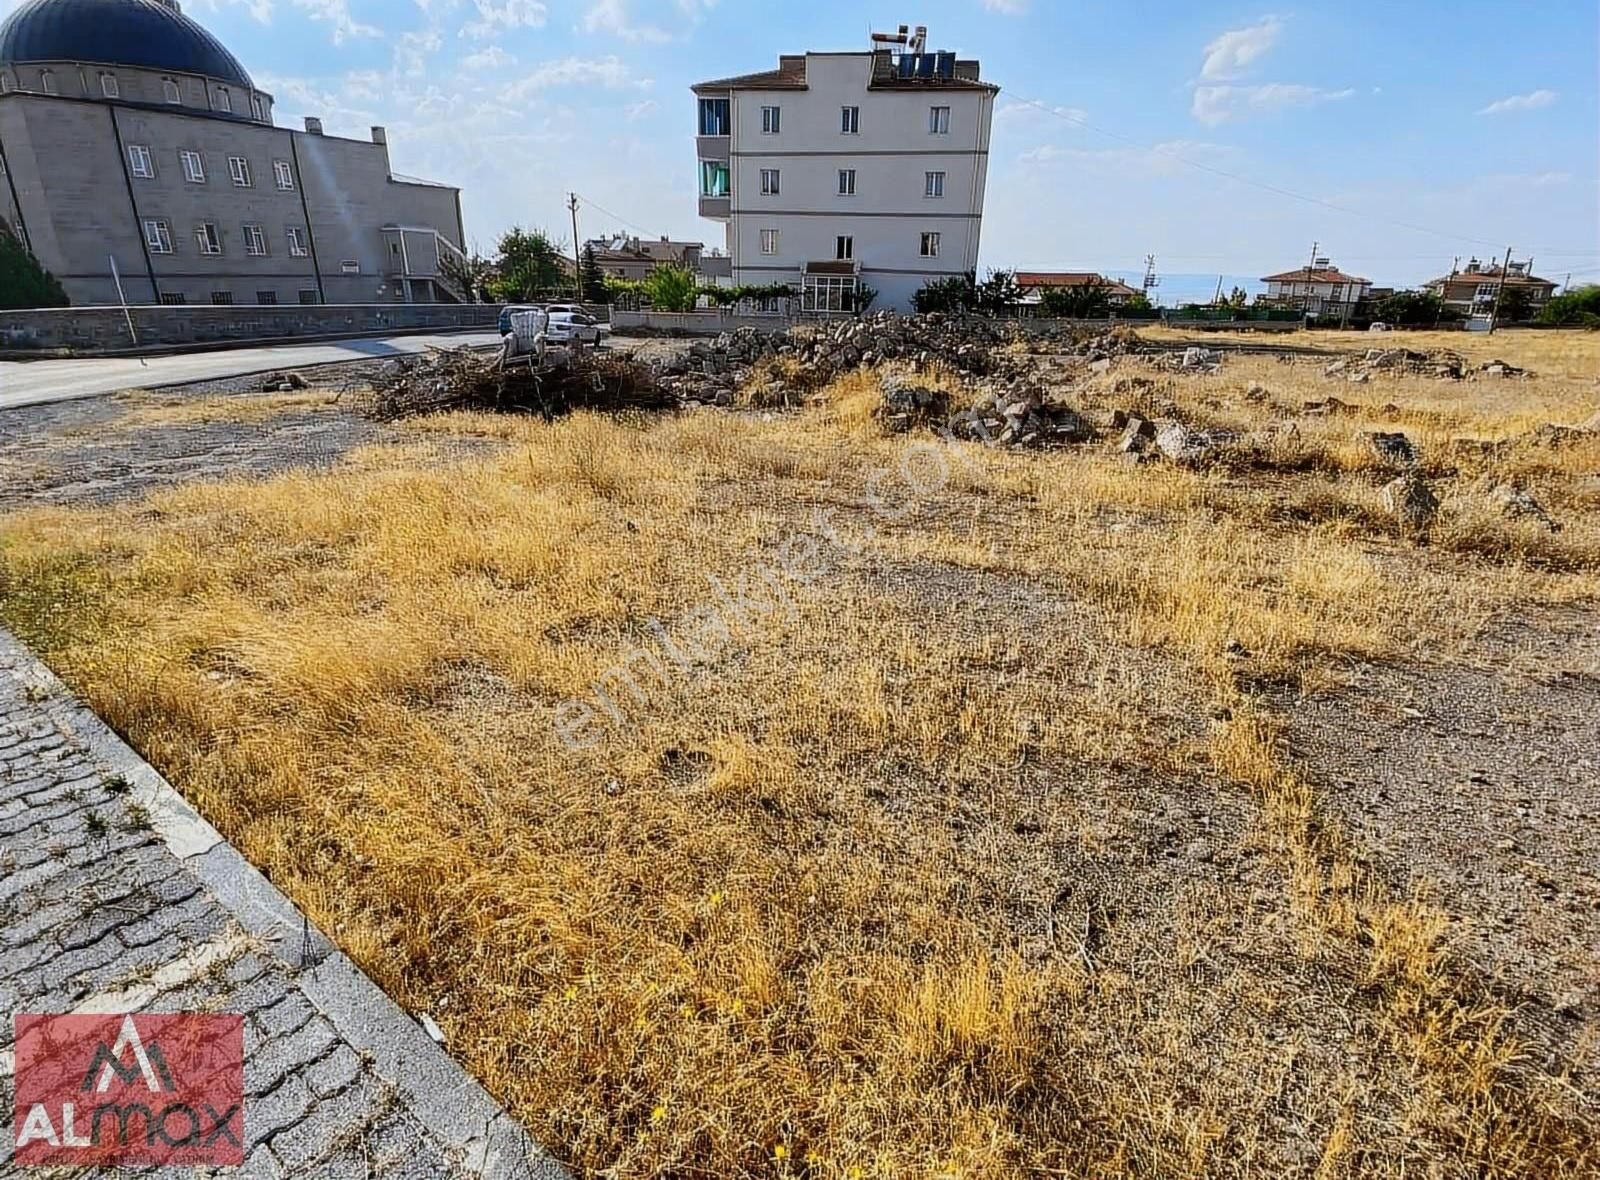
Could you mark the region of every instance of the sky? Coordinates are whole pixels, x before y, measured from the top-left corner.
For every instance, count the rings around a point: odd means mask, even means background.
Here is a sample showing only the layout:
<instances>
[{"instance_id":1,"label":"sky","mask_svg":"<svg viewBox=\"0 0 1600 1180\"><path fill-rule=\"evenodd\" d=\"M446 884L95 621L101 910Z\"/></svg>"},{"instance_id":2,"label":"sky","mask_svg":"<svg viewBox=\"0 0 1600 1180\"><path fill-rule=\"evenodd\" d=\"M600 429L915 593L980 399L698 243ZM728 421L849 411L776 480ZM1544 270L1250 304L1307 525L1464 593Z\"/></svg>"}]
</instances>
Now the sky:
<instances>
[{"instance_id":1,"label":"sky","mask_svg":"<svg viewBox=\"0 0 1600 1180\"><path fill-rule=\"evenodd\" d=\"M983 235L982 266L1140 274L1152 253L1170 301L1305 264L1313 251L1381 285L1409 286L1448 271L1453 259L1514 253L1556 281L1600 281L1600 119L1597 114L1600 7L1594 1L1346 0L1342 5L1134 0L805 0L187 0L183 8L213 31L276 98L280 126L320 114L329 133L365 138L370 124L387 125L394 170L461 185L469 240L488 254L501 231L516 223L571 241L567 193L580 194L580 236L643 232L721 245L722 226L696 217L694 81L774 67L778 53L867 48L869 30L926 23L930 46L981 59L984 77L999 84Z\"/></svg>"}]
</instances>

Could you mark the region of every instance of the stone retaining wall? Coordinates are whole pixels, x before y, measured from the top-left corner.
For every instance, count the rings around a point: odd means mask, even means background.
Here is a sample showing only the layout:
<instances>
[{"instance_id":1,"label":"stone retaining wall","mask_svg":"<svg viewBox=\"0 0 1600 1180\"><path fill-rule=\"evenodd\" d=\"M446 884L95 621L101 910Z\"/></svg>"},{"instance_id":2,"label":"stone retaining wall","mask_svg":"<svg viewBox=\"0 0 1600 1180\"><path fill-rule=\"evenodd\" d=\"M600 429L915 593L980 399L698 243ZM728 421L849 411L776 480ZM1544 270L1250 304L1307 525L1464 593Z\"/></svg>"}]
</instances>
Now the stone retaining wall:
<instances>
[{"instance_id":1,"label":"stone retaining wall","mask_svg":"<svg viewBox=\"0 0 1600 1180\"><path fill-rule=\"evenodd\" d=\"M452 304L380 304L376 305L171 306L146 305L129 308L139 347L187 346L236 341L281 340L419 331L493 327L500 311L498 305ZM134 348L123 307L116 306L0 311L0 349L29 350L115 351Z\"/></svg>"}]
</instances>

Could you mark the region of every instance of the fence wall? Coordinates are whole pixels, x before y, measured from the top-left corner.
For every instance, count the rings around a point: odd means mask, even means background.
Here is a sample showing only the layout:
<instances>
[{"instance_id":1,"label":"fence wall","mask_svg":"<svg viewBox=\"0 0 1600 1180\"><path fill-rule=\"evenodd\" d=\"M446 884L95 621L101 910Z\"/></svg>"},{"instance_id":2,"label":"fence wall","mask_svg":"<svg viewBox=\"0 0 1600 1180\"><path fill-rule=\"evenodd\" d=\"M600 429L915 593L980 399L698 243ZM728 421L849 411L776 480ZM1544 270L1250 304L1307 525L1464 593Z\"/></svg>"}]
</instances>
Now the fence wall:
<instances>
[{"instance_id":1,"label":"fence wall","mask_svg":"<svg viewBox=\"0 0 1600 1180\"><path fill-rule=\"evenodd\" d=\"M232 342L307 339L494 327L500 308L495 305L458 304L380 304L376 305L172 306L137 306L129 309L140 347L196 346ZM120 306L0 311L0 349L21 350L117 351L133 348L124 311Z\"/></svg>"}]
</instances>

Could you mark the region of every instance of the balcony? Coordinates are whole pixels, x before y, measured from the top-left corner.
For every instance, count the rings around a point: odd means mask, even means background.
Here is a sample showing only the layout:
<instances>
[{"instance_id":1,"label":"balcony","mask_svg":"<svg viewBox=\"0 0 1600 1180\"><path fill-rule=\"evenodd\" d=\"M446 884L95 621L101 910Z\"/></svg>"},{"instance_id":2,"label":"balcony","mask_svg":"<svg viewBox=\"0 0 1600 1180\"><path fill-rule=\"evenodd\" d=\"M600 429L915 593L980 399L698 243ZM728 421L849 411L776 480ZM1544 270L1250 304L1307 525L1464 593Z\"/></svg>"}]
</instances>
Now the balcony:
<instances>
[{"instance_id":1,"label":"balcony","mask_svg":"<svg viewBox=\"0 0 1600 1180\"><path fill-rule=\"evenodd\" d=\"M728 162L731 158L731 137L726 135L714 136L701 135L696 138L698 159L709 161Z\"/></svg>"},{"instance_id":2,"label":"balcony","mask_svg":"<svg viewBox=\"0 0 1600 1180\"><path fill-rule=\"evenodd\" d=\"M726 220L731 217L731 169L726 159L701 158L699 170L699 216L713 219Z\"/></svg>"},{"instance_id":3,"label":"balcony","mask_svg":"<svg viewBox=\"0 0 1600 1180\"><path fill-rule=\"evenodd\" d=\"M710 219L726 221L731 219L731 196L708 196L702 195L699 199L698 208L699 216Z\"/></svg>"}]
</instances>

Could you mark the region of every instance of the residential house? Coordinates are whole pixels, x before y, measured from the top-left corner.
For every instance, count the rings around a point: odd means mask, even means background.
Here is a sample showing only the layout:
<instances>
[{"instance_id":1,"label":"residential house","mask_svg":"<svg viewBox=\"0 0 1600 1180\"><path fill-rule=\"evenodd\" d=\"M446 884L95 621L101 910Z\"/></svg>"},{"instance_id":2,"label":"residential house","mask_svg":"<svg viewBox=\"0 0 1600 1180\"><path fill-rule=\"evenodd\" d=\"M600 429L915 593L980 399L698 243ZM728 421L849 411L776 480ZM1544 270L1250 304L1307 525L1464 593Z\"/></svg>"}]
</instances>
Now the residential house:
<instances>
[{"instance_id":1,"label":"residential house","mask_svg":"<svg viewBox=\"0 0 1600 1180\"><path fill-rule=\"evenodd\" d=\"M704 243L673 241L664 236L657 240L617 235L609 238L589 240L584 249L592 250L598 267L603 274L631 281L642 280L659 265L677 266L699 274L705 249Z\"/></svg>"},{"instance_id":2,"label":"residential house","mask_svg":"<svg viewBox=\"0 0 1600 1180\"><path fill-rule=\"evenodd\" d=\"M1354 314L1358 304L1369 295L1372 285L1370 280L1342 272L1326 258L1317 258L1312 265L1262 278L1267 287L1266 293L1256 299L1257 306L1300 309L1312 318L1347 319Z\"/></svg>"},{"instance_id":3,"label":"residential house","mask_svg":"<svg viewBox=\"0 0 1600 1180\"><path fill-rule=\"evenodd\" d=\"M1474 257L1462 268L1426 283L1424 289L1440 298L1447 308L1469 316L1490 314L1501 290L1518 292L1530 315L1536 315L1555 293L1558 283L1535 276L1532 272L1532 259L1525 262L1512 261L1507 269L1496 263L1482 263Z\"/></svg>"},{"instance_id":4,"label":"residential house","mask_svg":"<svg viewBox=\"0 0 1600 1180\"><path fill-rule=\"evenodd\" d=\"M1043 272L1017 271L1014 279L1023 293L1022 305L1035 307L1042 302L1043 294L1047 289L1072 289L1098 285L1104 288L1107 303L1110 308L1124 307L1132 300L1141 297L1142 292L1123 283L1094 272Z\"/></svg>"},{"instance_id":5,"label":"residential house","mask_svg":"<svg viewBox=\"0 0 1600 1180\"><path fill-rule=\"evenodd\" d=\"M991 125L997 86L980 79L980 65L951 53L926 51L926 29L876 35L869 51L781 55L776 69L700 83L693 88L697 102L700 215L723 223L734 286L790 283L800 288L803 309L824 312L853 310L863 287L877 291L877 306L906 310L924 283L969 273L977 267Z\"/></svg>"}]
</instances>

